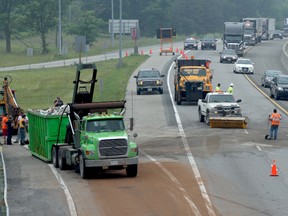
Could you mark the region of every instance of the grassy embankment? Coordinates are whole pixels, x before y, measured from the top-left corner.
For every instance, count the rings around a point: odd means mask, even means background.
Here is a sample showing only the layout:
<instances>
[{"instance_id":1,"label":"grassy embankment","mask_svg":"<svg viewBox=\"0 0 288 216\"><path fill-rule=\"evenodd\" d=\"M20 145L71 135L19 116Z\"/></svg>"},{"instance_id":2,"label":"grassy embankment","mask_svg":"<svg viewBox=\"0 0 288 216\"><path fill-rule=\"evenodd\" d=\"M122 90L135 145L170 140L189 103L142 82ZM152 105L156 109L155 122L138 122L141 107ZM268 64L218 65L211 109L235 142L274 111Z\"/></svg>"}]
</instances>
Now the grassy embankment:
<instances>
[{"instance_id":1,"label":"grassy embankment","mask_svg":"<svg viewBox=\"0 0 288 216\"><path fill-rule=\"evenodd\" d=\"M8 72L0 72L0 77L9 74L12 78L11 88L16 90L16 96L19 106L25 110L39 108L43 109L53 107L53 102L56 96L60 96L65 103L71 102L74 88L73 81L75 78L76 70L76 66L68 66L70 67L65 67L46 69L41 69L16 71L7 73ZM96 84L94 96L94 101L104 101L123 100L125 96L125 92L128 80L135 69L149 57L147 56L140 55L136 56L132 56L123 58L123 67L119 68L115 68L119 60L109 60L97 63L96 64L98 70L97 77L98 82ZM85 76L91 78L91 69L87 74L85 71ZM100 93L100 79L103 84L103 89Z\"/></svg>"},{"instance_id":2,"label":"grassy embankment","mask_svg":"<svg viewBox=\"0 0 288 216\"><path fill-rule=\"evenodd\" d=\"M32 70L27 70L8 72L0 72L0 79L9 74L12 78L11 88L16 89L16 96L19 106L25 110L37 108L47 108L51 107L56 96L60 96L66 103L71 102L74 86L72 82L75 78L76 70L76 66L68 66L59 68ZM62 59L76 58L79 57L79 53L75 52L73 48L74 44L74 37L70 36L64 36L63 45L68 48L68 55L59 56L59 51L55 44L55 33L48 34L47 41L49 45L49 53L44 55L40 53L41 51L40 46L41 42L38 37L27 38L21 41L17 40L12 40L12 54L7 54L4 52L5 48L5 40L0 40L0 67L4 67L11 66L51 61ZM105 101L120 100L124 99L127 82L133 71L149 57L147 56L137 56L132 56L123 58L123 68L115 68L119 60L109 60L102 62L96 63L98 70L96 89L95 87L94 101ZM81 56L88 56L100 54L118 49L119 43L115 37L115 46L113 49L110 42L111 38L107 35L100 38L90 47L90 51ZM141 46L160 43L156 38L142 38L138 41L136 45ZM123 38L123 48L132 47L135 45L129 36ZM34 56L26 56L26 47L32 47L34 50ZM99 88L101 79L103 83L103 90L101 94ZM89 71L87 76L91 76Z\"/></svg>"}]
</instances>

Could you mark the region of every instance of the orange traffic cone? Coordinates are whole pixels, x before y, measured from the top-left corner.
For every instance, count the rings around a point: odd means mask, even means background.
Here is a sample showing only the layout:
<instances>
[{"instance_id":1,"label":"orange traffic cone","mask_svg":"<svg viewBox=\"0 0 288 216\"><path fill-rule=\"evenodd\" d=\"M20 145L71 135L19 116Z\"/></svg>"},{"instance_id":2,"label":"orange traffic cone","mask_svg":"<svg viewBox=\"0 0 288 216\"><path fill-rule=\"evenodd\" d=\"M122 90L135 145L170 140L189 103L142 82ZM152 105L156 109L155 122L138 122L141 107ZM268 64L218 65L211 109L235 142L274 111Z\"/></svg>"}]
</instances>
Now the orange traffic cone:
<instances>
[{"instance_id":1,"label":"orange traffic cone","mask_svg":"<svg viewBox=\"0 0 288 216\"><path fill-rule=\"evenodd\" d=\"M141 51L141 55L144 55L144 53L142 49Z\"/></svg>"},{"instance_id":2,"label":"orange traffic cone","mask_svg":"<svg viewBox=\"0 0 288 216\"><path fill-rule=\"evenodd\" d=\"M178 48L177 49L176 47L175 52L178 53Z\"/></svg>"},{"instance_id":3,"label":"orange traffic cone","mask_svg":"<svg viewBox=\"0 0 288 216\"><path fill-rule=\"evenodd\" d=\"M276 166L276 162L274 159L273 162L271 166L271 172L270 176L278 176L278 170Z\"/></svg>"},{"instance_id":4,"label":"orange traffic cone","mask_svg":"<svg viewBox=\"0 0 288 216\"><path fill-rule=\"evenodd\" d=\"M152 49L150 49L149 54L152 54Z\"/></svg>"},{"instance_id":5,"label":"orange traffic cone","mask_svg":"<svg viewBox=\"0 0 288 216\"><path fill-rule=\"evenodd\" d=\"M184 53L182 49L181 48L180 54L183 55Z\"/></svg>"},{"instance_id":6,"label":"orange traffic cone","mask_svg":"<svg viewBox=\"0 0 288 216\"><path fill-rule=\"evenodd\" d=\"M128 52L126 50L125 55L127 58L128 56Z\"/></svg>"},{"instance_id":7,"label":"orange traffic cone","mask_svg":"<svg viewBox=\"0 0 288 216\"><path fill-rule=\"evenodd\" d=\"M185 59L188 60L188 56L186 54Z\"/></svg>"}]
</instances>

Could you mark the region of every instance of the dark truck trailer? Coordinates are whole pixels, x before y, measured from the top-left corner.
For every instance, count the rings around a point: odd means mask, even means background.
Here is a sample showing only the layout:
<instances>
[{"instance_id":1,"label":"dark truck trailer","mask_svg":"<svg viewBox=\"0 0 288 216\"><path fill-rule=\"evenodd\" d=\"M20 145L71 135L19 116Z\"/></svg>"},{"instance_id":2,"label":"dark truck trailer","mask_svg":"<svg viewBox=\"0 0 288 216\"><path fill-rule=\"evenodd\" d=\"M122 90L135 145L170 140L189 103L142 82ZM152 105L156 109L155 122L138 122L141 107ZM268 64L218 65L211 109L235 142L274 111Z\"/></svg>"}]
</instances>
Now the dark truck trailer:
<instances>
[{"instance_id":1,"label":"dark truck trailer","mask_svg":"<svg viewBox=\"0 0 288 216\"><path fill-rule=\"evenodd\" d=\"M223 45L223 49L234 49L237 54L237 55L242 57L244 53L244 24L241 22L225 22L224 25Z\"/></svg>"},{"instance_id":2,"label":"dark truck trailer","mask_svg":"<svg viewBox=\"0 0 288 216\"><path fill-rule=\"evenodd\" d=\"M254 45L261 42L262 40L262 22L261 18L241 18L240 21L244 23L244 40L247 45Z\"/></svg>"}]
</instances>

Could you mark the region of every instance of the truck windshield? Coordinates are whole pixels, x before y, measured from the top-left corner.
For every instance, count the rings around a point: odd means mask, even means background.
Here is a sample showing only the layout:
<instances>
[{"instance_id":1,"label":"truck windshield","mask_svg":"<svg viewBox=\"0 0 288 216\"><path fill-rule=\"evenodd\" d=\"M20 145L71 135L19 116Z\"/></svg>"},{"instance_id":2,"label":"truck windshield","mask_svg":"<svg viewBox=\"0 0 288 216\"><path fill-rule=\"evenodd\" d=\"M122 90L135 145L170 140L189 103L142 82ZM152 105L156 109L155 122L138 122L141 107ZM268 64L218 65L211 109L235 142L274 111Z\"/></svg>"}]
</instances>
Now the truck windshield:
<instances>
[{"instance_id":1,"label":"truck windshield","mask_svg":"<svg viewBox=\"0 0 288 216\"><path fill-rule=\"evenodd\" d=\"M212 103L221 103L225 102L230 103L234 103L235 101L235 97L234 99L233 95L210 95L209 102Z\"/></svg>"},{"instance_id":2,"label":"truck windshield","mask_svg":"<svg viewBox=\"0 0 288 216\"><path fill-rule=\"evenodd\" d=\"M186 68L181 71L182 75L187 76L206 76L206 71L205 69L193 68L194 69L190 68Z\"/></svg>"},{"instance_id":3,"label":"truck windshield","mask_svg":"<svg viewBox=\"0 0 288 216\"><path fill-rule=\"evenodd\" d=\"M118 131L122 131L125 129L123 120L121 119L105 119L101 120L92 120L87 122L87 129L86 127L87 132L105 132Z\"/></svg>"},{"instance_id":4,"label":"truck windshield","mask_svg":"<svg viewBox=\"0 0 288 216\"><path fill-rule=\"evenodd\" d=\"M252 28L244 28L244 34L249 34L250 35L254 34L254 29Z\"/></svg>"}]
</instances>

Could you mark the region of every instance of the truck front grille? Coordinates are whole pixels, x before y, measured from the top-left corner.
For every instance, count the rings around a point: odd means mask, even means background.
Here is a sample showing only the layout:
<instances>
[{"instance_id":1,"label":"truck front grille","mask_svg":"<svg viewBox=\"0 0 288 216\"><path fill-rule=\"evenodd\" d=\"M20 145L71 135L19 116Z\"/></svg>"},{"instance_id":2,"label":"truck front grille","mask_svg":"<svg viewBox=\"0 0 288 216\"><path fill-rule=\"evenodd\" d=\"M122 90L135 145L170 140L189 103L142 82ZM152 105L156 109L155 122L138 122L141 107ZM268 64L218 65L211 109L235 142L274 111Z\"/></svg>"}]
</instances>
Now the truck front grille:
<instances>
[{"instance_id":1,"label":"truck front grille","mask_svg":"<svg viewBox=\"0 0 288 216\"><path fill-rule=\"evenodd\" d=\"M125 139L111 139L107 140L101 140L99 144L99 152L101 157L122 156L123 154L123 156L127 154L128 148L127 140Z\"/></svg>"},{"instance_id":2,"label":"truck front grille","mask_svg":"<svg viewBox=\"0 0 288 216\"><path fill-rule=\"evenodd\" d=\"M157 85L157 81L143 81L143 86L156 86Z\"/></svg>"}]
</instances>

